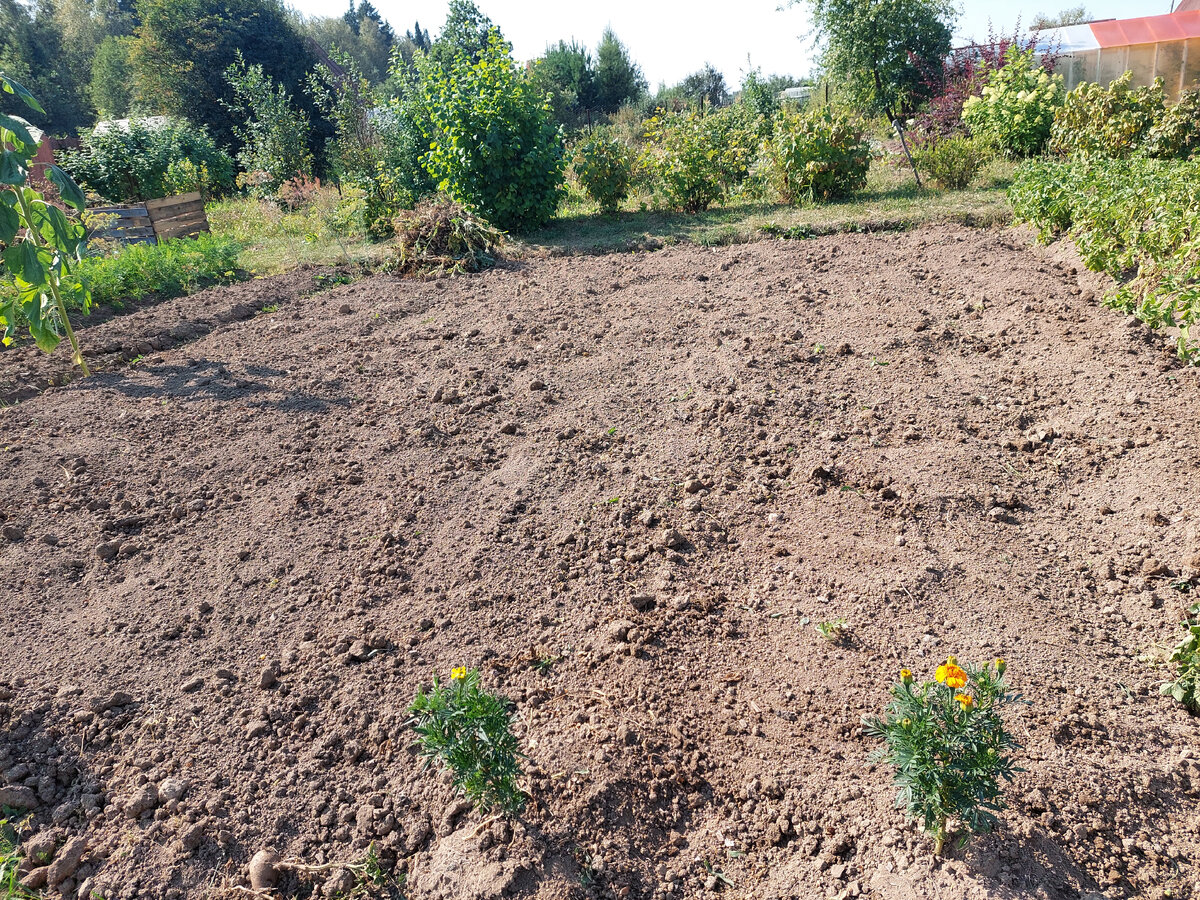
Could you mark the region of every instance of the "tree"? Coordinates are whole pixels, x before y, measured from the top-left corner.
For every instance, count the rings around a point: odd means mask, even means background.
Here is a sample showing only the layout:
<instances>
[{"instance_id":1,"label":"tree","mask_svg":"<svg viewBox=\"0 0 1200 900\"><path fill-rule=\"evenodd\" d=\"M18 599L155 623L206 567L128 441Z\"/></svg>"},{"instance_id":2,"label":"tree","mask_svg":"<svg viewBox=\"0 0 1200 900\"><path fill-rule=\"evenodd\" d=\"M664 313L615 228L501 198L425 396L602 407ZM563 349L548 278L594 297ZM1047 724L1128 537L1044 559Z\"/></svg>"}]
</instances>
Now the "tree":
<instances>
[{"instance_id":1,"label":"tree","mask_svg":"<svg viewBox=\"0 0 1200 900\"><path fill-rule=\"evenodd\" d=\"M689 103L702 107L706 105L712 108L718 108L729 104L730 98L723 74L707 62L702 69L686 77L680 84L680 91Z\"/></svg>"},{"instance_id":2,"label":"tree","mask_svg":"<svg viewBox=\"0 0 1200 900\"><path fill-rule=\"evenodd\" d=\"M86 44L77 51L66 44L63 32L64 20L51 2L28 4L14 0L0 0L0 69L42 100L38 108L29 110L30 121L52 134L73 134L92 123L94 116L87 89L90 78L91 46ZM73 13L78 10L72 5L68 8Z\"/></svg>"},{"instance_id":3,"label":"tree","mask_svg":"<svg viewBox=\"0 0 1200 900\"><path fill-rule=\"evenodd\" d=\"M364 15L351 24L348 13L340 17L316 18L304 21L303 32L329 55L345 54L354 61L356 66L372 85L380 84L387 79L391 57L397 45L390 27L381 27L375 19L368 15Z\"/></svg>"},{"instance_id":4,"label":"tree","mask_svg":"<svg viewBox=\"0 0 1200 900\"><path fill-rule=\"evenodd\" d=\"M308 139L310 128L308 117L293 105L291 96L286 89L264 73L261 65L247 65L239 50L235 63L227 69L226 77L234 92L234 99L225 105L241 124L235 125L235 134L243 146L236 158L250 180L253 189L266 195L272 195L284 181L299 175L311 176L313 161Z\"/></svg>"},{"instance_id":5,"label":"tree","mask_svg":"<svg viewBox=\"0 0 1200 900\"><path fill-rule=\"evenodd\" d=\"M431 42L428 31L423 31L418 21L414 23L413 30L406 32L405 36L408 41L423 52L428 52L431 46Z\"/></svg>"},{"instance_id":6,"label":"tree","mask_svg":"<svg viewBox=\"0 0 1200 900\"><path fill-rule=\"evenodd\" d=\"M481 12L472 0L451 0L445 25L437 40L433 42L428 52L429 59L445 70L452 68L458 54L465 54L471 63L478 62L488 49L490 36L493 31L499 35L499 30L486 15Z\"/></svg>"},{"instance_id":7,"label":"tree","mask_svg":"<svg viewBox=\"0 0 1200 900\"><path fill-rule=\"evenodd\" d=\"M596 106L604 112L616 112L624 103L637 101L647 92L648 85L639 66L633 62L627 50L617 37L610 26L604 32L597 49L595 75Z\"/></svg>"},{"instance_id":8,"label":"tree","mask_svg":"<svg viewBox=\"0 0 1200 900\"><path fill-rule=\"evenodd\" d=\"M236 146L235 127L238 123L227 106L235 98L224 74L242 51L293 96L300 96L299 88L315 61L281 0L140 0L138 9L141 19L129 57L134 71L135 100L148 110L186 118L194 123L207 125L219 143ZM312 105L307 97L300 103Z\"/></svg>"},{"instance_id":9,"label":"tree","mask_svg":"<svg viewBox=\"0 0 1200 900\"><path fill-rule=\"evenodd\" d=\"M866 108L885 113L891 118L910 114L933 92L922 73L935 69L950 51L953 26L957 13L952 0L790 0L808 5L811 12L815 38L825 44L820 60L826 75L838 84L850 100Z\"/></svg>"},{"instance_id":10,"label":"tree","mask_svg":"<svg viewBox=\"0 0 1200 900\"><path fill-rule=\"evenodd\" d=\"M92 61L92 72L89 88L92 100L101 118L123 118L130 111L132 71L129 60L130 51L133 40L130 36L110 36L100 44Z\"/></svg>"},{"instance_id":11,"label":"tree","mask_svg":"<svg viewBox=\"0 0 1200 900\"><path fill-rule=\"evenodd\" d=\"M1060 11L1054 16L1040 13L1034 18L1030 26L1031 30L1037 31L1067 26L1087 23L1093 20L1092 14L1086 6L1081 5Z\"/></svg>"},{"instance_id":12,"label":"tree","mask_svg":"<svg viewBox=\"0 0 1200 900\"><path fill-rule=\"evenodd\" d=\"M596 89L594 67L590 52L574 40L570 43L560 40L556 46L548 47L545 53L531 69L531 79L541 93L548 94L557 121L568 126L577 124L585 111L596 108Z\"/></svg>"}]
</instances>

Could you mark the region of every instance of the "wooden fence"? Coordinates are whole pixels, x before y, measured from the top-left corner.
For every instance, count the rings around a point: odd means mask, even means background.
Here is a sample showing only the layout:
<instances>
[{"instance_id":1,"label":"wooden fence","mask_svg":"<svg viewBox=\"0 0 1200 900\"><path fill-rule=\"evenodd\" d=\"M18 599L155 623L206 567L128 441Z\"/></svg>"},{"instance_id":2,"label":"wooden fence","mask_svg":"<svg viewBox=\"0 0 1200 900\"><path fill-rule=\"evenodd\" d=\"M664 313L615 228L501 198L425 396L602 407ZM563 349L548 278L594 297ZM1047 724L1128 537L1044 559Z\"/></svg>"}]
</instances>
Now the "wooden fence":
<instances>
[{"instance_id":1,"label":"wooden fence","mask_svg":"<svg viewBox=\"0 0 1200 900\"><path fill-rule=\"evenodd\" d=\"M112 223L97 230L95 237L117 240L128 243L148 242L153 243L161 239L195 236L201 232L209 231L203 200L199 191L173 197L149 200L142 205L121 207L104 207L89 209L90 213L115 217Z\"/></svg>"}]
</instances>

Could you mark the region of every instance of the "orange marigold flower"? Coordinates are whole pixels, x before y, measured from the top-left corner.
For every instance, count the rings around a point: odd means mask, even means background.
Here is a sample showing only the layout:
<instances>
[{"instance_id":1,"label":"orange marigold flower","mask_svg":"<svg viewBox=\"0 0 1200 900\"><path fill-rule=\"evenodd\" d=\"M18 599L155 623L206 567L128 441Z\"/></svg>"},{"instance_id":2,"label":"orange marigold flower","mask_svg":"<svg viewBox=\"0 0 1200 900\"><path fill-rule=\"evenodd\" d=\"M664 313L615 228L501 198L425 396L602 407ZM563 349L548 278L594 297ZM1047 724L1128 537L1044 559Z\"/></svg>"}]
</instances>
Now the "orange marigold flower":
<instances>
[{"instance_id":1,"label":"orange marigold flower","mask_svg":"<svg viewBox=\"0 0 1200 900\"><path fill-rule=\"evenodd\" d=\"M955 699L960 705L962 709L966 710L970 709L975 705L975 701L972 696L964 694L956 694Z\"/></svg>"},{"instance_id":2,"label":"orange marigold flower","mask_svg":"<svg viewBox=\"0 0 1200 900\"><path fill-rule=\"evenodd\" d=\"M955 689L963 687L967 684L967 676L964 670L954 662L954 657L950 657L945 664L938 666L935 675L937 681Z\"/></svg>"}]
</instances>

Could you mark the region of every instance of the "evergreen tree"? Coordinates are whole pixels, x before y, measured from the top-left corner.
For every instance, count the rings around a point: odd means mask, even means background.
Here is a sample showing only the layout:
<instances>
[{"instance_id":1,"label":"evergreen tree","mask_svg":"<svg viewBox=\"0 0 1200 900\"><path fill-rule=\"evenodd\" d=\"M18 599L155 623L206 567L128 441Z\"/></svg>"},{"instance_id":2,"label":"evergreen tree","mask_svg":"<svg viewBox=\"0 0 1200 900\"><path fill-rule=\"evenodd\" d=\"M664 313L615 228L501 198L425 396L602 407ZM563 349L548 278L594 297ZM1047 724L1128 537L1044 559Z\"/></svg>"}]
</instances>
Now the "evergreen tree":
<instances>
[{"instance_id":1,"label":"evergreen tree","mask_svg":"<svg viewBox=\"0 0 1200 900\"><path fill-rule=\"evenodd\" d=\"M606 112L614 112L627 102L635 102L643 96L648 89L648 85L639 66L631 60L627 50L617 37L610 26L604 32L597 49L595 73L595 88L596 104L599 109Z\"/></svg>"}]
</instances>

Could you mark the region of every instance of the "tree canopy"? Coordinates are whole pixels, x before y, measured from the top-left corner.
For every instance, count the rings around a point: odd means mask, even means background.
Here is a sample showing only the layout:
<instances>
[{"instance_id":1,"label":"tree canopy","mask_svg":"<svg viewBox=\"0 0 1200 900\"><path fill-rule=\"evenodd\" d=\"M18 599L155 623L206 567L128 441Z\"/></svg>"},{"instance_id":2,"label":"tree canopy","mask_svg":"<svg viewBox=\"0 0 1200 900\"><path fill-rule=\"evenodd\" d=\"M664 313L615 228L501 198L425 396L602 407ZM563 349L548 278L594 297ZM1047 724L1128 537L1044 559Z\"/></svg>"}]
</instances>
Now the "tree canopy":
<instances>
[{"instance_id":1,"label":"tree canopy","mask_svg":"<svg viewBox=\"0 0 1200 900\"><path fill-rule=\"evenodd\" d=\"M940 70L942 61L950 51L953 26L958 11L950 0L791 0L807 6L811 12L815 36L824 46L819 60L826 75L836 82L852 102L885 113L890 117L910 114L935 90L924 73Z\"/></svg>"},{"instance_id":2,"label":"tree canopy","mask_svg":"<svg viewBox=\"0 0 1200 900\"><path fill-rule=\"evenodd\" d=\"M611 26L604 31L596 52L595 82L596 106L604 112L614 112L627 102L637 101L647 92L648 85L640 67L633 61L627 49L617 37Z\"/></svg>"},{"instance_id":3,"label":"tree canopy","mask_svg":"<svg viewBox=\"0 0 1200 900\"><path fill-rule=\"evenodd\" d=\"M1062 10L1054 15L1039 13L1031 23L1030 28L1035 31L1086 23L1093 20L1093 16L1086 6L1080 5L1072 8Z\"/></svg>"}]
</instances>

